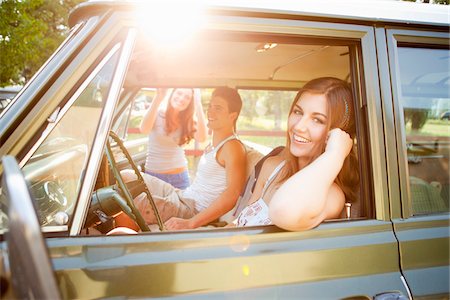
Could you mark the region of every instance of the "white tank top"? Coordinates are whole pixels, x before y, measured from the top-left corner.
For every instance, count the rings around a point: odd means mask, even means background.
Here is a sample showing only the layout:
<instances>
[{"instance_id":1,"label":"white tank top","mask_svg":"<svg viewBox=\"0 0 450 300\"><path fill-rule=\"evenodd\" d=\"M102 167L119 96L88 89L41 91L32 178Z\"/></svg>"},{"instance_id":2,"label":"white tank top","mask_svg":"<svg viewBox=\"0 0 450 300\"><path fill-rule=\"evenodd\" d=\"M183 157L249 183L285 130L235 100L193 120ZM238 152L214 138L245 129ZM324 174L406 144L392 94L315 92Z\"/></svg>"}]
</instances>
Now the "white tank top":
<instances>
[{"instance_id":1,"label":"white tank top","mask_svg":"<svg viewBox=\"0 0 450 300\"><path fill-rule=\"evenodd\" d=\"M219 195L226 189L226 172L224 167L217 162L216 155L219 149L228 141L234 139L238 139L236 135L232 135L220 142L220 143L210 151L203 154L198 164L197 168L196 177L193 182L182 194L183 198L187 198L195 200L195 207L197 211L201 211L209 207L212 202L216 200Z\"/></svg>"},{"instance_id":2,"label":"white tank top","mask_svg":"<svg viewBox=\"0 0 450 300\"><path fill-rule=\"evenodd\" d=\"M181 133L181 127L167 135L165 128L165 112L160 110L157 114L154 125L148 139L148 146L145 167L145 171L161 172L186 167L187 169L187 162L184 149L178 145Z\"/></svg>"},{"instance_id":3,"label":"white tank top","mask_svg":"<svg viewBox=\"0 0 450 300\"><path fill-rule=\"evenodd\" d=\"M266 203L263 198L267 188L285 164L285 161L282 161L273 171L265 183L260 198L256 201L244 208L238 216L236 220L234 221L237 227L249 226L268 225L273 224L269 217L269 209Z\"/></svg>"}]
</instances>

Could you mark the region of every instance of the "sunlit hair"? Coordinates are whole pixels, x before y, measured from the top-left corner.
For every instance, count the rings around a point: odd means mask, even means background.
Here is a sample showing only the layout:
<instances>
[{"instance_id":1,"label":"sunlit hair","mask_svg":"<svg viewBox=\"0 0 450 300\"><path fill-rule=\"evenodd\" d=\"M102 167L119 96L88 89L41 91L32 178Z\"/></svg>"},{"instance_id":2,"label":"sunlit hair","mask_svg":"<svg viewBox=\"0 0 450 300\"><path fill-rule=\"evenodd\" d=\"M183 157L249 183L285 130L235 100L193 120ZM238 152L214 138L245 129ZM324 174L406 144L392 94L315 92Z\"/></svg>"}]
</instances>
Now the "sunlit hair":
<instances>
[{"instance_id":1,"label":"sunlit hair","mask_svg":"<svg viewBox=\"0 0 450 300\"><path fill-rule=\"evenodd\" d=\"M181 129L180 139L179 139L178 143L181 147L181 145L189 143L190 140L193 139L196 129L195 122L193 118L194 112L194 90L190 88L191 94L191 99L189 104L185 110L178 112L178 118L175 112L174 114L175 110L171 104L171 100L173 96L177 89L173 89L167 102L167 106L165 116L165 128L168 135L179 128Z\"/></svg>"},{"instance_id":2,"label":"sunlit hair","mask_svg":"<svg viewBox=\"0 0 450 300\"><path fill-rule=\"evenodd\" d=\"M327 100L327 132L332 129L339 128L345 131L354 139L356 134L353 98L349 84L342 80L331 77L323 77L309 81L297 94L290 108L289 116L290 116L297 102L304 93L308 93L318 95L324 95ZM343 191L347 201L352 202L356 199L358 189L354 187L359 185L359 174L358 170L356 150L354 146L345 160L342 168L335 181ZM286 163L276 184L280 184L299 171L298 158L291 154L290 150L291 142L289 136L287 132L286 147L283 153ZM315 149L309 164L325 151L326 135L321 144Z\"/></svg>"},{"instance_id":3,"label":"sunlit hair","mask_svg":"<svg viewBox=\"0 0 450 300\"><path fill-rule=\"evenodd\" d=\"M242 106L242 100L237 90L233 88L227 87L217 87L213 92L211 97L219 97L223 99L227 102L228 106L228 109L230 113L235 112L237 112L237 116L239 116ZM238 117L234 120L234 130L236 130L236 125Z\"/></svg>"}]
</instances>

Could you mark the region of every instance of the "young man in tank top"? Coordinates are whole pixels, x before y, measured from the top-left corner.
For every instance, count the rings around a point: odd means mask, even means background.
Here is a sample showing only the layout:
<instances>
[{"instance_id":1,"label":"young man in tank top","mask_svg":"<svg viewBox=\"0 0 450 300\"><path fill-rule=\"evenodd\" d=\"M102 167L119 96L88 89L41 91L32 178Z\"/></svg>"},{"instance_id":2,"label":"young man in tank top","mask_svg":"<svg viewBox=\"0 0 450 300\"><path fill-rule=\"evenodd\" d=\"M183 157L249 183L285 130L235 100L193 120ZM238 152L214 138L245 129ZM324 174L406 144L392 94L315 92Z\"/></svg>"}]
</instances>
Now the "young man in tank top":
<instances>
[{"instance_id":1,"label":"young man in tank top","mask_svg":"<svg viewBox=\"0 0 450 300\"><path fill-rule=\"evenodd\" d=\"M207 113L208 117L208 127L212 133L212 140L202 156L198 165L195 180L186 190L179 190L174 188L169 184L155 177L146 174L142 174L147 185L155 201L163 221L167 230L192 229L208 224L226 213L233 208L245 183L246 169L246 151L244 145L240 142L235 134L236 123L242 106L241 98L236 90L228 87L219 87L213 91ZM148 224L155 224L156 220L149 202L143 194L134 199L135 204ZM124 222L125 214L120 217L116 218L116 224L131 227L130 222ZM121 172L126 182L135 179L135 175L131 173Z\"/></svg>"}]
</instances>

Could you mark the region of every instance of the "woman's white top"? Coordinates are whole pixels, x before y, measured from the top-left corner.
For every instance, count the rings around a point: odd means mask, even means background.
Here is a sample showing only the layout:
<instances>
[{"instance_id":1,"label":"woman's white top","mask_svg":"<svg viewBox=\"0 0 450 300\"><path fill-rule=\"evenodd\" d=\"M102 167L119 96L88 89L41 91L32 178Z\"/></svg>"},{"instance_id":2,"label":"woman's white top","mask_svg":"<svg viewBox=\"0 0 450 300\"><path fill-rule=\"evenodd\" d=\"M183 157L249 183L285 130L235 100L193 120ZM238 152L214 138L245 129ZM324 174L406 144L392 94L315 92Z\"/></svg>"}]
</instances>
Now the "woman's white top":
<instances>
[{"instance_id":1,"label":"woman's white top","mask_svg":"<svg viewBox=\"0 0 450 300\"><path fill-rule=\"evenodd\" d=\"M182 197L195 200L195 207L197 211L201 211L209 207L227 187L226 172L225 168L218 163L217 160L216 155L219 149L228 141L234 139L238 139L236 135L231 135L209 151L203 154L198 164L197 169L196 176L193 183L183 192Z\"/></svg>"},{"instance_id":2,"label":"woman's white top","mask_svg":"<svg viewBox=\"0 0 450 300\"><path fill-rule=\"evenodd\" d=\"M145 167L145 171L151 171L156 173L180 168L187 168L187 162L184 150L178 143L181 135L181 127L169 134L166 133L165 124L165 111L159 110L157 114L153 128L148 137L148 146Z\"/></svg>"},{"instance_id":3,"label":"woman's white top","mask_svg":"<svg viewBox=\"0 0 450 300\"><path fill-rule=\"evenodd\" d=\"M265 184L261 193L261 197L256 201L244 208L238 216L234 222L237 227L249 226L268 225L273 224L269 217L269 209L266 203L263 198L267 188L285 164L285 161L282 161L272 172L268 179L266 180Z\"/></svg>"}]
</instances>

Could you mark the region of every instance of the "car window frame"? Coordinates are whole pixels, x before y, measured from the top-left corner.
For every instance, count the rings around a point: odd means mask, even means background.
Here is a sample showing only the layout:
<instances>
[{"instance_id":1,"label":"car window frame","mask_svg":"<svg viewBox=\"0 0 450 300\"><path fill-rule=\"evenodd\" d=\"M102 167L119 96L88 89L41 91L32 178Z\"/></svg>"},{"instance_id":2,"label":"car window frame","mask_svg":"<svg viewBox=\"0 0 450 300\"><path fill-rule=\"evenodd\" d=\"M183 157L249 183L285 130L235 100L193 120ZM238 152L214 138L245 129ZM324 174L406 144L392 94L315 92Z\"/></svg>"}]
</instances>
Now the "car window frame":
<instances>
[{"instance_id":1,"label":"car window frame","mask_svg":"<svg viewBox=\"0 0 450 300\"><path fill-rule=\"evenodd\" d=\"M50 122L47 118L53 114L55 110L64 105L80 87L102 57L104 53L108 53L108 49L112 49L117 42L113 42L121 35L124 35L119 50L119 60L124 52L130 53L137 31L115 18L110 18L102 24L98 22L99 17L95 16L86 21L90 26L83 27L86 31L80 35L81 39L75 39L69 40L77 45L76 47L72 43L68 43L66 47L70 46L77 48L83 45L82 50L62 48L63 57L55 55L40 70L29 83L30 89L35 85L39 87L40 94L36 104L28 110L28 114L13 134L8 139L8 143L14 136L17 141L10 153L15 153L21 168L25 165L37 147L43 140L42 133ZM88 155L89 159L84 180L80 183L81 189L78 195L72 221L66 225L42 227L42 231L47 234L53 233L58 235L72 232L74 225L78 234L84 222L84 216L90 203L91 193L94 185L100 158L94 158L103 154L103 149L109 129L112 114L120 92L124 74L128 64L122 62L122 66L116 68L114 73L121 72L122 76L114 76L113 81L120 77L120 83L115 83L115 88L111 87L102 113L95 140L101 138L101 142L94 141L92 150ZM61 65L66 65L55 81L46 85L41 84L48 72L55 72ZM124 43L128 34L123 34L130 31L131 40ZM47 70L51 67L57 68L55 70ZM38 93L35 89L33 93Z\"/></svg>"},{"instance_id":2,"label":"car window frame","mask_svg":"<svg viewBox=\"0 0 450 300\"><path fill-rule=\"evenodd\" d=\"M389 115L390 122L385 124L387 132L396 132L395 139L391 139L387 141L389 149L394 149L388 155L389 167L389 173L393 175L389 183L390 192L399 200L396 204L396 211L392 218L402 218L406 219L414 217L412 208L411 197L411 191L409 181L409 171L407 158L406 139L406 134L404 125L404 114L400 91L401 91L400 72L398 62L398 54L397 50L400 43L402 46L408 45L433 48L438 47L448 47L449 39L447 33L436 31L425 31L401 29L388 29L386 33L387 46L389 58L389 70L391 74L392 84L392 105L384 112ZM431 213L428 215L443 214L441 213Z\"/></svg>"},{"instance_id":3,"label":"car window frame","mask_svg":"<svg viewBox=\"0 0 450 300\"><path fill-rule=\"evenodd\" d=\"M46 117L44 115L46 111L50 116L50 110L56 108L52 104L60 99L56 94L55 90L50 91L46 90L61 75L56 73L64 64L68 74L74 71L69 71L70 67L70 58L73 58L95 29L99 22L100 17L95 17L77 24L72 32L60 46L19 92L14 99L2 113L0 119L0 135L9 137L0 144L0 149L14 155L20 159L23 153L23 148L25 144L35 132ZM26 121L30 119L29 114L36 116L32 123ZM17 126L21 121L27 126ZM0 165L0 174L2 170Z\"/></svg>"},{"instance_id":4,"label":"car window frame","mask_svg":"<svg viewBox=\"0 0 450 300\"><path fill-rule=\"evenodd\" d=\"M222 31L242 32L286 36L336 39L336 43L353 41L355 46L349 48L351 57L350 63L352 87L359 109L365 111L367 115L362 118L357 115L359 125L364 127L363 132L358 132L358 138L364 136L360 146L363 150L363 155L359 154L360 160L365 160L365 165L361 167L365 177L364 182L365 196L370 198L360 200L368 202L369 218L384 221L390 221L390 206L388 194L387 176L385 152L385 145L383 137L383 126L379 121L382 117L382 109L377 68L377 57L374 51L375 45L375 34L372 26L364 25L337 23L326 21L282 20L265 18L257 16L232 16L211 16L211 29ZM233 25L230 30L229 23L232 19ZM167 84L164 82L158 82L156 84Z\"/></svg>"}]
</instances>

